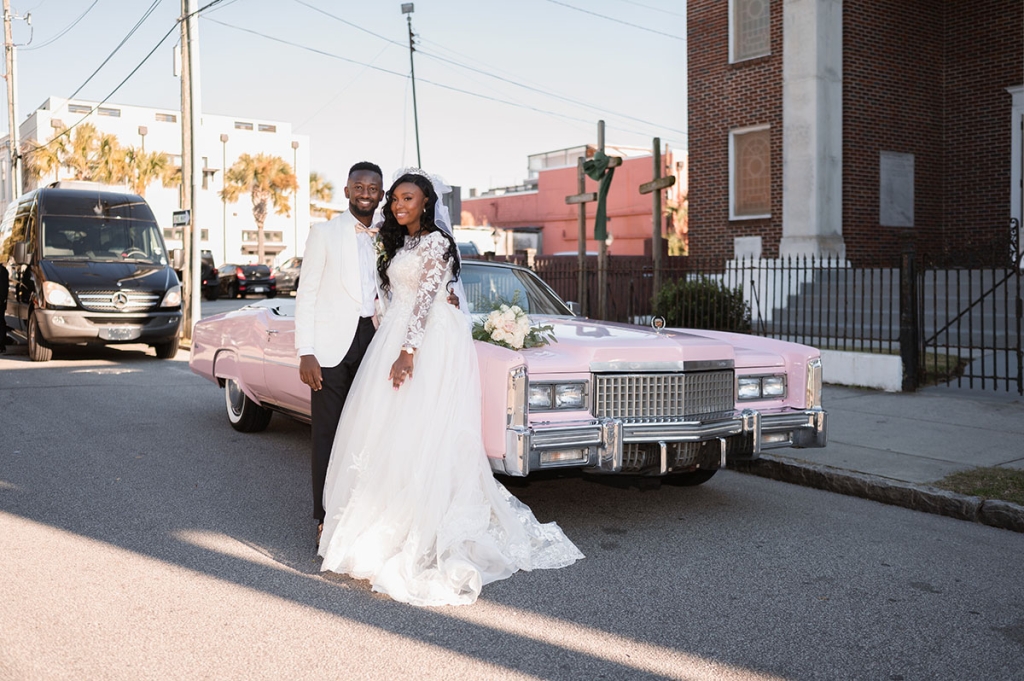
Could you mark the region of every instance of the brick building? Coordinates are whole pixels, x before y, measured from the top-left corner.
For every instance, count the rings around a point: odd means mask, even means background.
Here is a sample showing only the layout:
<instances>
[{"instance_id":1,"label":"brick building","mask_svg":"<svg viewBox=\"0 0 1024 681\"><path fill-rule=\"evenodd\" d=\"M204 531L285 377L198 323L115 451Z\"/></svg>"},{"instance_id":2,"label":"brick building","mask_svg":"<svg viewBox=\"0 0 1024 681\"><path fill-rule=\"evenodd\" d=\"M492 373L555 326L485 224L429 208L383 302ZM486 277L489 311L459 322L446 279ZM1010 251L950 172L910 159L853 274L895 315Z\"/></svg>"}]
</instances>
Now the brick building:
<instances>
[{"instance_id":1,"label":"brick building","mask_svg":"<svg viewBox=\"0 0 1024 681\"><path fill-rule=\"evenodd\" d=\"M578 193L577 158L593 156L594 146L581 146L528 156L529 178L520 186L494 189L462 199L462 227L487 226L493 228L496 253L503 254L532 249L538 256L578 251L578 206L566 204L565 197ZM623 157L623 164L616 169L607 199L608 230L611 237L608 253L620 255L642 255L650 252L652 236L652 197L639 193L639 186L653 178L653 161L650 149L607 146L606 153ZM676 184L663 192L663 205L667 208L681 205L685 197L686 177L685 163L670 151L664 151L662 175L676 174ZM685 211L664 215L663 234L667 237L672 230L685 237ZM596 253L598 246L593 238L595 203L587 203L587 250ZM597 183L587 178L585 192L597 192Z\"/></svg>"},{"instance_id":2,"label":"brick building","mask_svg":"<svg viewBox=\"0 0 1024 681\"><path fill-rule=\"evenodd\" d=\"M892 261L908 238L924 256L949 262L985 257L992 263L1007 251L1011 217L1021 218L1022 118L1024 111L1024 4L1017 0L977 0L967 3L938 0L879 0L869 3L833 0L688 0L689 157L692 179L689 195L690 253L727 259L739 254L769 257L792 254L844 256L856 265Z\"/></svg>"}]
</instances>

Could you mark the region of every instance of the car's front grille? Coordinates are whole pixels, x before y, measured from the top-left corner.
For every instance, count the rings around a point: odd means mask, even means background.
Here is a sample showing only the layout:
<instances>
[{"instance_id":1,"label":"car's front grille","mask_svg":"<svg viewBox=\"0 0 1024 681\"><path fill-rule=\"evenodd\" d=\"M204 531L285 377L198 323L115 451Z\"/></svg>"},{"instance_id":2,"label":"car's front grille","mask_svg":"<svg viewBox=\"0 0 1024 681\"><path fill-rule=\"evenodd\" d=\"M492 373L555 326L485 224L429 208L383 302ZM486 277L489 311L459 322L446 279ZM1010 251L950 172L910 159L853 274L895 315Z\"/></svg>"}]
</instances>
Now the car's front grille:
<instances>
[{"instance_id":1,"label":"car's front grille","mask_svg":"<svg viewBox=\"0 0 1024 681\"><path fill-rule=\"evenodd\" d=\"M628 423L672 419L702 419L732 412L735 408L734 393L734 372L730 370L697 372L615 374L611 373L594 373L594 414L598 417L618 418Z\"/></svg>"},{"instance_id":2,"label":"car's front grille","mask_svg":"<svg viewBox=\"0 0 1024 681\"><path fill-rule=\"evenodd\" d=\"M120 312L125 313L147 311L158 305L161 299L159 294L151 292L126 290L121 291L99 290L97 291L78 291L76 294L83 308L94 311L105 312Z\"/></svg>"}]
</instances>

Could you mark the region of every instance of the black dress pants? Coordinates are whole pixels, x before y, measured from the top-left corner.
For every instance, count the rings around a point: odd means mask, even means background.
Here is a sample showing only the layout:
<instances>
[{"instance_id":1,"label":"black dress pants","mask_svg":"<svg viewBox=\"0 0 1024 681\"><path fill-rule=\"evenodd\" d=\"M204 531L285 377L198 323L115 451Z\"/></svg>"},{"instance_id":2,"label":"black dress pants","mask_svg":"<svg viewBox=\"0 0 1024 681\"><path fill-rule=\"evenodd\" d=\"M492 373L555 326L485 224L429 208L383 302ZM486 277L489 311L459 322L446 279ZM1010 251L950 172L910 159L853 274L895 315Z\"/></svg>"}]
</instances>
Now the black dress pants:
<instances>
[{"instance_id":1,"label":"black dress pants","mask_svg":"<svg viewBox=\"0 0 1024 681\"><path fill-rule=\"evenodd\" d=\"M334 367L321 367L322 387L319 391L311 391L312 481L314 519L322 522L325 517L323 498L327 470L341 414L353 380L375 331L371 317L360 318L356 332L349 349L341 363Z\"/></svg>"}]
</instances>

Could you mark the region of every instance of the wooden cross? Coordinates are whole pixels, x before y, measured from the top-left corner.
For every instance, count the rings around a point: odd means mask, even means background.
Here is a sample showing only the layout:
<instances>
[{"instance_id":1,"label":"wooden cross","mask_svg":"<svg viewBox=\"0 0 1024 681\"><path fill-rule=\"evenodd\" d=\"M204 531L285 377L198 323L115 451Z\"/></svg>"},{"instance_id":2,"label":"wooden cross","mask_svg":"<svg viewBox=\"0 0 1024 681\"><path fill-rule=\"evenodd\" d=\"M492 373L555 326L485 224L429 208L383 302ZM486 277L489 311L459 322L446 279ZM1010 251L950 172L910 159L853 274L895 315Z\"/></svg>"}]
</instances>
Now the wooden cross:
<instances>
[{"instance_id":1,"label":"wooden cross","mask_svg":"<svg viewBox=\"0 0 1024 681\"><path fill-rule=\"evenodd\" d=\"M584 170L585 157L578 158L577 173L578 183L577 194L566 196L565 200L568 205L578 205L578 298L583 314L587 314L586 245L586 204L597 201L597 192L585 192L586 174ZM598 278L599 309L602 320L607 318L607 244L603 241L598 244L599 251ZM605 152L605 124L603 120L598 120L598 151ZM618 157L610 157L608 168L620 166L623 160Z\"/></svg>"},{"instance_id":2,"label":"wooden cross","mask_svg":"<svg viewBox=\"0 0 1024 681\"><path fill-rule=\"evenodd\" d=\"M661 173L662 167L660 138L656 137L653 140L653 181L641 184L639 190L641 194L653 193L652 220L653 224L652 237L652 252L654 268L653 292L656 297L661 285L661 250L662 230L661 207L661 190L673 186L676 180L674 175L662 177Z\"/></svg>"}]
</instances>

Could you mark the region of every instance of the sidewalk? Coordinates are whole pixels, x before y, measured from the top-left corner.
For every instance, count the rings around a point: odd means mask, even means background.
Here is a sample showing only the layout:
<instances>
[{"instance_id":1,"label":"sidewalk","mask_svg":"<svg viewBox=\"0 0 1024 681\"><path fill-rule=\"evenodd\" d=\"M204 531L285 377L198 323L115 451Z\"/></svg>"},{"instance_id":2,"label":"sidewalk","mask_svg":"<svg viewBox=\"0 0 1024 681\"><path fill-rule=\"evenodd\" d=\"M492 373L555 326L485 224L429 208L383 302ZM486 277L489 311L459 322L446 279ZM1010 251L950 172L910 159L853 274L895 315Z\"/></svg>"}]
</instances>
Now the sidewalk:
<instances>
[{"instance_id":1,"label":"sidewalk","mask_svg":"<svg viewBox=\"0 0 1024 681\"><path fill-rule=\"evenodd\" d=\"M823 392L823 405L829 414L827 447L820 449L790 449L770 450L758 461L737 466L739 470L779 480L824 489L1024 532L1024 507L1001 501L988 501L940 490L929 485L954 472L977 467L1002 467L1024 470L1024 398L1013 393L930 386L915 393L892 393L827 385Z\"/></svg>"}]
</instances>

